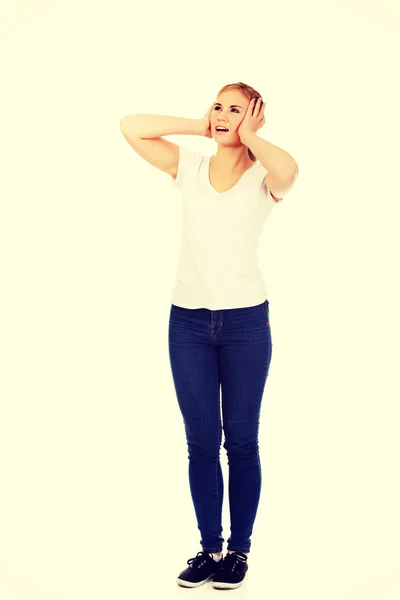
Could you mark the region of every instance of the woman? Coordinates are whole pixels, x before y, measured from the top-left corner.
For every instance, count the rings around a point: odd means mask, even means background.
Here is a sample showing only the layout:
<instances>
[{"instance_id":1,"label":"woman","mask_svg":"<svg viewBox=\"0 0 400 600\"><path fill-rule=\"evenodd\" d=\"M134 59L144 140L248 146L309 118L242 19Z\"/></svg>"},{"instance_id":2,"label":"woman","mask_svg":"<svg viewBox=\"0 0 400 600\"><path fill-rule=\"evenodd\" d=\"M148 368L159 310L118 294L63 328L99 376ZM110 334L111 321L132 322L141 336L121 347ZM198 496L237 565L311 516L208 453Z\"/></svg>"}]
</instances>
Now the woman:
<instances>
[{"instance_id":1,"label":"woman","mask_svg":"<svg viewBox=\"0 0 400 600\"><path fill-rule=\"evenodd\" d=\"M268 296L263 277L257 265L256 253L259 239L266 219L276 203L291 189L298 172L297 164L287 152L256 135L256 131L264 124L264 104L256 89L241 82L224 86L202 120L160 115L132 115L121 120L121 131L132 147L149 163L169 174L182 195L182 237L179 265L172 296L169 326L169 355L175 388L184 423L189 455L189 483L203 549L187 561L189 566L178 575L177 584L193 588L211 579L214 587L229 589L240 586L247 573L250 542L261 490L261 469L258 445L258 433L261 402L271 359L272 348ZM231 528L226 557L222 556L222 525L223 479L219 457L223 428L229 467L229 500ZM210 157L167 141L160 136L175 134L201 135L215 139L218 145L216 154ZM220 411L220 388L222 399L222 425Z\"/></svg>"}]
</instances>

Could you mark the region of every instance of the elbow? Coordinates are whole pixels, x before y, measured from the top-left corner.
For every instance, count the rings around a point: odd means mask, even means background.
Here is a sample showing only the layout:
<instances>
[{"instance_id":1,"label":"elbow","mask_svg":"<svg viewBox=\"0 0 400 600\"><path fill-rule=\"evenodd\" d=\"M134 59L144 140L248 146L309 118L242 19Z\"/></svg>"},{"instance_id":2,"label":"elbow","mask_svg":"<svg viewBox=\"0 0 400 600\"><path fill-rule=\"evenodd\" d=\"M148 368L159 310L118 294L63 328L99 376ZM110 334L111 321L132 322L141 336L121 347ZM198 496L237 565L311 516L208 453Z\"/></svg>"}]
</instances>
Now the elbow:
<instances>
[{"instance_id":1,"label":"elbow","mask_svg":"<svg viewBox=\"0 0 400 600\"><path fill-rule=\"evenodd\" d=\"M132 126L135 115L126 115L128 116L124 116L120 121L120 129L126 131L127 131L129 127L130 129Z\"/></svg>"}]
</instances>

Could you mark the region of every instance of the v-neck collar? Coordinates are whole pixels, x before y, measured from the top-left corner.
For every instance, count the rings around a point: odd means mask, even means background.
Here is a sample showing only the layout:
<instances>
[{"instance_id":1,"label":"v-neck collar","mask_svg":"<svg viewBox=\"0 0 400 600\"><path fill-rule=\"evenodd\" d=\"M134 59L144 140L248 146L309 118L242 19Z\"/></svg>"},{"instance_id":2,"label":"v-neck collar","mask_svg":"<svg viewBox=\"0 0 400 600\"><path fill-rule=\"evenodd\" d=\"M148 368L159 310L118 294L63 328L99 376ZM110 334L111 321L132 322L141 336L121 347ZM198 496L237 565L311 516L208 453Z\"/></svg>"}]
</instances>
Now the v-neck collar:
<instances>
[{"instance_id":1,"label":"v-neck collar","mask_svg":"<svg viewBox=\"0 0 400 600\"><path fill-rule=\"evenodd\" d=\"M216 194L220 196L224 195L232 191L241 181L246 173L259 163L256 161L249 167L244 171L239 179L232 187L227 190L223 192L218 192L212 185L210 179L210 165L211 159L215 155L207 157L205 169L206 180L209 188Z\"/></svg>"}]
</instances>

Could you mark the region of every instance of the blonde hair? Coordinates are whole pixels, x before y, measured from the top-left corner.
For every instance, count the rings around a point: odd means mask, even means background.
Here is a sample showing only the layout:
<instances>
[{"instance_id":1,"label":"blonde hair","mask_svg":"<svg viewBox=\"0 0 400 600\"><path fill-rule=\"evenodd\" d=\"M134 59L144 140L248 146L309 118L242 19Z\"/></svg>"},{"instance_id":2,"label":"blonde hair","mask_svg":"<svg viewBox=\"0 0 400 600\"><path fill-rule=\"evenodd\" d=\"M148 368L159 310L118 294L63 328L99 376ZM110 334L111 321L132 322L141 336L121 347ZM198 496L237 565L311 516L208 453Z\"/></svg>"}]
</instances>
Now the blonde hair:
<instances>
[{"instance_id":1,"label":"blonde hair","mask_svg":"<svg viewBox=\"0 0 400 600\"><path fill-rule=\"evenodd\" d=\"M242 82L238 82L236 83L228 84L222 87L218 93L217 96L226 91L230 89L238 89L246 95L250 102L255 97L256 101L262 96L259 92L252 87ZM257 160L255 156L248 147L248 154L250 158L253 162Z\"/></svg>"}]
</instances>

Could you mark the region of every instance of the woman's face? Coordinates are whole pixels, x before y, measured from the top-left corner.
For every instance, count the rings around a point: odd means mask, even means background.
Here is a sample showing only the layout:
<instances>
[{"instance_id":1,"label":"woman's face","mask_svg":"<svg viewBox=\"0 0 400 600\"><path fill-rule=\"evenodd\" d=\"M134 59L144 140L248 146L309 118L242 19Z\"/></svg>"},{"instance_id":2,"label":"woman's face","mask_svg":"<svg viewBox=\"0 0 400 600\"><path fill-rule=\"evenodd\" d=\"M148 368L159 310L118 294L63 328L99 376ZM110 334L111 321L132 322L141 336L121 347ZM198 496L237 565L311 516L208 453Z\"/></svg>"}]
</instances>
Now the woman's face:
<instances>
[{"instance_id":1,"label":"woman's face","mask_svg":"<svg viewBox=\"0 0 400 600\"><path fill-rule=\"evenodd\" d=\"M225 138L231 139L238 137L237 130L245 115L250 101L240 90L228 90L218 96L213 106L210 117L210 122L212 135L217 141L221 141ZM219 133L215 128L220 125L230 130L224 133Z\"/></svg>"}]
</instances>

